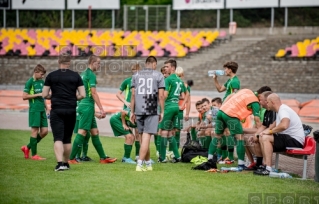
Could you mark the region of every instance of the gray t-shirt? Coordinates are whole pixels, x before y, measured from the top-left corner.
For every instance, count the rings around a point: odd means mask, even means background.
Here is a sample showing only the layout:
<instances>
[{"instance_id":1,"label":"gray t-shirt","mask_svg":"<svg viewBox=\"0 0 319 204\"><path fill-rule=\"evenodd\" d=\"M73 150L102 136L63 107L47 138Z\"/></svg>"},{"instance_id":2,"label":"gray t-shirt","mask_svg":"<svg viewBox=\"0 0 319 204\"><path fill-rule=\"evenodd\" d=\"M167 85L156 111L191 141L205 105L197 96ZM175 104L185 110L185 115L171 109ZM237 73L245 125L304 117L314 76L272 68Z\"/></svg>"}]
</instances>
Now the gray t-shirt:
<instances>
[{"instance_id":1,"label":"gray t-shirt","mask_svg":"<svg viewBox=\"0 0 319 204\"><path fill-rule=\"evenodd\" d=\"M158 103L158 90L162 88L163 89L165 88L165 84L164 77L161 73L155 70L147 68L140 70L132 76L131 88L135 88L135 115L157 115L158 113L157 109Z\"/></svg>"}]
</instances>

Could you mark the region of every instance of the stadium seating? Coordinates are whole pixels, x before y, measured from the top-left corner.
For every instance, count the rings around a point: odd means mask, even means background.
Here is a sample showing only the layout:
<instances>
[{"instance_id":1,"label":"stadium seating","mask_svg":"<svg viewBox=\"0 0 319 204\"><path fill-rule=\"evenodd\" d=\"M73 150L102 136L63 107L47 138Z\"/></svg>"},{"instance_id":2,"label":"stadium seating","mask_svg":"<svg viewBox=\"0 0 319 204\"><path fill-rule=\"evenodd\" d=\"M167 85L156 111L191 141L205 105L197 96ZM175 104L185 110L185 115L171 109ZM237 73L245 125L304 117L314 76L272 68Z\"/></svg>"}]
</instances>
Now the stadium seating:
<instances>
[{"instance_id":1,"label":"stadium seating","mask_svg":"<svg viewBox=\"0 0 319 204\"><path fill-rule=\"evenodd\" d=\"M305 39L304 41L300 42L298 42L290 47L286 47L285 49L279 49L278 51L273 58L276 59L319 59L319 36L316 38L311 40L309 39Z\"/></svg>"},{"instance_id":2,"label":"stadium seating","mask_svg":"<svg viewBox=\"0 0 319 204\"><path fill-rule=\"evenodd\" d=\"M0 55L15 56L56 56L61 52L68 52L75 56L86 56L93 53L100 56L115 57L135 57L153 55L159 57L183 57L190 53L196 52L202 48L209 46L220 36L218 31L155 31L113 31L91 30L65 30L31 29L0 29Z\"/></svg>"}]
</instances>

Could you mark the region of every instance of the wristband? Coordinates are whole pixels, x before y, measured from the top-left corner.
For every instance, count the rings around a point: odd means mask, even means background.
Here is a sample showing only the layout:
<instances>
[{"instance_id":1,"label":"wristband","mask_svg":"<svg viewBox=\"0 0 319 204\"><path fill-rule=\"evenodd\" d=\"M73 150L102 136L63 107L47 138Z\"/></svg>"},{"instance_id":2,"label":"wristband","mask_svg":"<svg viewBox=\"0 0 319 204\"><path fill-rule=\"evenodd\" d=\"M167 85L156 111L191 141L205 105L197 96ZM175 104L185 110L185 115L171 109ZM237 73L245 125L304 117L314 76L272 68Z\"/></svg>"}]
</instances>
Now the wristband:
<instances>
[{"instance_id":1,"label":"wristband","mask_svg":"<svg viewBox=\"0 0 319 204\"><path fill-rule=\"evenodd\" d=\"M271 136L273 133L273 132L270 128L269 133Z\"/></svg>"}]
</instances>

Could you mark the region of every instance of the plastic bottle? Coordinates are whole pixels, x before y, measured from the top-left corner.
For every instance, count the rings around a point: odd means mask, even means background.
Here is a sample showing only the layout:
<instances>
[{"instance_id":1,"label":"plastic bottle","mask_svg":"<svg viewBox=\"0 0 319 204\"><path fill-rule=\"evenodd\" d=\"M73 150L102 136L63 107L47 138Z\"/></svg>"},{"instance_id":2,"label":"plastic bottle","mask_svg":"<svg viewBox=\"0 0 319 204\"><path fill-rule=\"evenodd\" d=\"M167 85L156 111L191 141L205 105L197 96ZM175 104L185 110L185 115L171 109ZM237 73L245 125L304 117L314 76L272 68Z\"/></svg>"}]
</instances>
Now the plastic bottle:
<instances>
[{"instance_id":1,"label":"plastic bottle","mask_svg":"<svg viewBox=\"0 0 319 204\"><path fill-rule=\"evenodd\" d=\"M270 172L269 177L282 178L292 178L292 176L287 173L282 173Z\"/></svg>"},{"instance_id":2,"label":"plastic bottle","mask_svg":"<svg viewBox=\"0 0 319 204\"><path fill-rule=\"evenodd\" d=\"M234 167L221 167L222 172L223 170L232 171L236 172L244 170L242 168Z\"/></svg>"},{"instance_id":3,"label":"plastic bottle","mask_svg":"<svg viewBox=\"0 0 319 204\"><path fill-rule=\"evenodd\" d=\"M208 76L211 77L215 75L220 76L225 75L225 72L222 70L209 70L208 72Z\"/></svg>"}]
</instances>

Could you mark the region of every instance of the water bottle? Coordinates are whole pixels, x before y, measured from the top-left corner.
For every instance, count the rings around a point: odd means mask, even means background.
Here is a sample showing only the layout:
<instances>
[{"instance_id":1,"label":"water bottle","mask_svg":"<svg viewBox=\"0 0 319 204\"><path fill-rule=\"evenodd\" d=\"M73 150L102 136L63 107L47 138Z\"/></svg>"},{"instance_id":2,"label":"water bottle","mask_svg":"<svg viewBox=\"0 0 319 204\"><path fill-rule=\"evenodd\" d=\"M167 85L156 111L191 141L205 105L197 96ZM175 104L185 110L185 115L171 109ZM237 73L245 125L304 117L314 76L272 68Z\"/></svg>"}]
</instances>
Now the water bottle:
<instances>
[{"instance_id":1,"label":"water bottle","mask_svg":"<svg viewBox=\"0 0 319 204\"><path fill-rule=\"evenodd\" d=\"M211 77L215 75L220 76L225 75L225 72L222 70L209 70L208 72L208 76Z\"/></svg>"},{"instance_id":2,"label":"water bottle","mask_svg":"<svg viewBox=\"0 0 319 204\"><path fill-rule=\"evenodd\" d=\"M270 172L269 177L280 178L292 178L292 176L287 173L280 173L274 172Z\"/></svg>"},{"instance_id":3,"label":"water bottle","mask_svg":"<svg viewBox=\"0 0 319 204\"><path fill-rule=\"evenodd\" d=\"M244 170L242 168L234 167L221 167L221 170L224 171L224 170L229 171L238 172Z\"/></svg>"}]
</instances>

